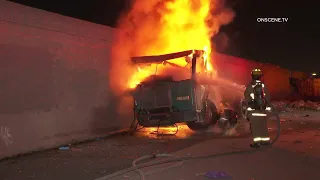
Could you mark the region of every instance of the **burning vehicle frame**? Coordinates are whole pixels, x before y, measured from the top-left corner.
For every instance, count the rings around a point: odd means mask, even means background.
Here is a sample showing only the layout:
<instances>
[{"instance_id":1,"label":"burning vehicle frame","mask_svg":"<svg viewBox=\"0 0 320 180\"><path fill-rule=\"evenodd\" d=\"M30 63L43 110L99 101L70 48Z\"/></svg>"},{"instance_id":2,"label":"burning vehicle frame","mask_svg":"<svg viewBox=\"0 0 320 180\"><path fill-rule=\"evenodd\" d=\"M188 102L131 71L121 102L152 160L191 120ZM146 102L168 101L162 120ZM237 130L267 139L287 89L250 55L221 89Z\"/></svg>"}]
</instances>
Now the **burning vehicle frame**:
<instances>
[{"instance_id":1,"label":"burning vehicle frame","mask_svg":"<svg viewBox=\"0 0 320 180\"><path fill-rule=\"evenodd\" d=\"M234 126L237 122L237 115L233 110L219 111L212 98L216 92L212 92L212 85L199 83L197 80L198 73L196 72L197 66L202 63L196 63L204 55L205 51L201 50L190 50L186 51L154 56L131 57L131 62L136 65L146 64L163 63L175 66L175 65L165 61L185 57L191 59L191 77L187 79L176 81L170 76L163 76L153 75L136 86L136 87L132 92L134 103L133 107L134 113L134 120L132 126L135 122L134 132L138 126L147 127L158 127L157 132L158 134L159 127L168 126L174 126L178 129L177 123L186 123L189 128L194 131L202 131L207 129L218 122L223 125L228 124ZM205 62L201 64L205 66Z\"/></svg>"}]
</instances>

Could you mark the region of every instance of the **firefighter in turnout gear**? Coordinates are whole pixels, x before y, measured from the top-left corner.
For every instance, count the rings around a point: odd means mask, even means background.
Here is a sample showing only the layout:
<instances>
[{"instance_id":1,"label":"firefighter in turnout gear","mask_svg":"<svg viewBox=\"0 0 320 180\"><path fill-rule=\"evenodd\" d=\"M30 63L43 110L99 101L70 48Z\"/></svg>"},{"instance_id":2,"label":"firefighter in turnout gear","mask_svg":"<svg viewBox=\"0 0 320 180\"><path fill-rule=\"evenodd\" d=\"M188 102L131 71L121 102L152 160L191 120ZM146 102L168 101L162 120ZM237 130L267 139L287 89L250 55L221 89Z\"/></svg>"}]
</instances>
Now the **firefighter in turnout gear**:
<instances>
[{"instance_id":1,"label":"firefighter in turnout gear","mask_svg":"<svg viewBox=\"0 0 320 180\"><path fill-rule=\"evenodd\" d=\"M250 123L250 127L253 138L253 143L249 146L258 148L262 145L270 145L270 139L268 131L267 122L267 112L272 109L268 106L270 103L270 99L268 91L261 79L263 75L261 69L254 69L251 73L252 80L249 85L248 84L244 93L245 102L247 105L247 112L248 116L247 117Z\"/></svg>"}]
</instances>

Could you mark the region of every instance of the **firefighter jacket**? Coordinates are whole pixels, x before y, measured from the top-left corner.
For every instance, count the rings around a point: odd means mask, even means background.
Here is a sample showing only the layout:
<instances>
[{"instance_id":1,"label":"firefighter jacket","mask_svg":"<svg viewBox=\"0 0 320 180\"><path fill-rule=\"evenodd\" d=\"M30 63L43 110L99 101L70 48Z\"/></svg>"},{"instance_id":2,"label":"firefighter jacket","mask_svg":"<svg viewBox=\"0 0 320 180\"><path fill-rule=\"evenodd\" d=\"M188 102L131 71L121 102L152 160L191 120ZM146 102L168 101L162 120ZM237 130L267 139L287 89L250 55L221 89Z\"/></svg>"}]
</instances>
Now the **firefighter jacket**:
<instances>
[{"instance_id":1,"label":"firefighter jacket","mask_svg":"<svg viewBox=\"0 0 320 180\"><path fill-rule=\"evenodd\" d=\"M252 99L251 95L253 92L253 87L257 84L255 83L260 82L262 81L257 81L257 80L255 81L251 81L250 84L247 85L245 90L244 95L245 100L247 103L251 101ZM262 83L264 91L264 97L267 104L270 104L270 96L269 92L267 88L264 84L265 83Z\"/></svg>"}]
</instances>

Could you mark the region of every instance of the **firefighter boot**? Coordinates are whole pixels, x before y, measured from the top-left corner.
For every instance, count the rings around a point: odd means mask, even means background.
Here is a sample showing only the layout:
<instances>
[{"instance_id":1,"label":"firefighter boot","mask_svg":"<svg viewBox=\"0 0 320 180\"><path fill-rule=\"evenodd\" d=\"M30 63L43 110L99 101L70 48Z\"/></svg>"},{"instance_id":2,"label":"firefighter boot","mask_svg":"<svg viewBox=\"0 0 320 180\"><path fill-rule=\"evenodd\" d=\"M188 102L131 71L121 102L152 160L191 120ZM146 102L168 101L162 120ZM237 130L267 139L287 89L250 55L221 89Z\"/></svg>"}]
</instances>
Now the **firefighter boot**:
<instances>
[{"instance_id":1,"label":"firefighter boot","mask_svg":"<svg viewBox=\"0 0 320 180\"><path fill-rule=\"evenodd\" d=\"M260 144L257 142L255 142L249 145L251 146L249 147L254 148L260 148Z\"/></svg>"}]
</instances>

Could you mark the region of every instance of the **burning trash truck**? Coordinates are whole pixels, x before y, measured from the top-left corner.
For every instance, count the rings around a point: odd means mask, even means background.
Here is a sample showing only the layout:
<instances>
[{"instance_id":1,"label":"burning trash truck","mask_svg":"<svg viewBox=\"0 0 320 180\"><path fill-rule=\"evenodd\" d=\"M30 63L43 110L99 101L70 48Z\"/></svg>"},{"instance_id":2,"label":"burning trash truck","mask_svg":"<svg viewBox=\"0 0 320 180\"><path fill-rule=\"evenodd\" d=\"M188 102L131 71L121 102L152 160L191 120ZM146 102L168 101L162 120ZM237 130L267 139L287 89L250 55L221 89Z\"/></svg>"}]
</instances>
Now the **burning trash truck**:
<instances>
[{"instance_id":1,"label":"burning trash truck","mask_svg":"<svg viewBox=\"0 0 320 180\"><path fill-rule=\"evenodd\" d=\"M217 123L224 129L229 127L233 127L237 124L240 110L239 103L243 95L244 88L230 82L218 78L211 72L203 70L208 68L208 63L206 59L206 52L203 50L188 50L188 51L152 56L131 57L131 61L134 65L139 67L144 65L159 64L171 67L172 71L158 75L155 73L146 78L132 89L131 94L133 97L134 120L137 126L150 127L177 126L176 123L185 123L192 131L202 131L206 130L211 126ZM180 67L170 61L178 58L184 58L188 65ZM178 79L174 77L176 75L187 74Z\"/></svg>"}]
</instances>

